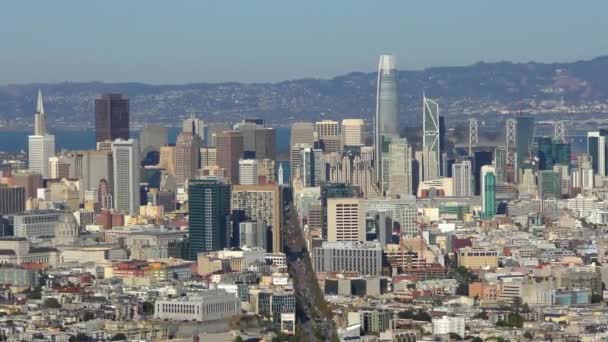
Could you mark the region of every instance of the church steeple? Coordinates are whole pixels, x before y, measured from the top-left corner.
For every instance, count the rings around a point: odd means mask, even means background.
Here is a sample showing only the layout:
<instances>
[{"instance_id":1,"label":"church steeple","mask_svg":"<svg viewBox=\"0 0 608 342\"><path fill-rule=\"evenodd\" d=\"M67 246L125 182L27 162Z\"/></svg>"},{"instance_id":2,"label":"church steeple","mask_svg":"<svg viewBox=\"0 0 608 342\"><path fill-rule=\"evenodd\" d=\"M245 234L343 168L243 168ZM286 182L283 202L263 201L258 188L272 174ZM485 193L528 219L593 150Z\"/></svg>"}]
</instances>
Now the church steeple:
<instances>
[{"instance_id":1,"label":"church steeple","mask_svg":"<svg viewBox=\"0 0 608 342\"><path fill-rule=\"evenodd\" d=\"M42 94L40 88L38 91L36 110L35 116L34 131L34 135L44 135L47 133L46 128L46 116L44 112L44 108Z\"/></svg>"}]
</instances>

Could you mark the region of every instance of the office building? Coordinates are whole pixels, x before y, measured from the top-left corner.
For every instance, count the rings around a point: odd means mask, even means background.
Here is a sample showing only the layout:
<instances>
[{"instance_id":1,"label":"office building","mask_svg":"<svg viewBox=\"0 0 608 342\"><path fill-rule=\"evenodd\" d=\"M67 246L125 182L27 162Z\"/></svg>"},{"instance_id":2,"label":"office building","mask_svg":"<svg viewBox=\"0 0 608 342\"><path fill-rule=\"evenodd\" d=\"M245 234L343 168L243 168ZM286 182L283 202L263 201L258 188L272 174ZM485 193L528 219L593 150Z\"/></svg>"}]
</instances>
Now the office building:
<instances>
[{"instance_id":1,"label":"office building","mask_svg":"<svg viewBox=\"0 0 608 342\"><path fill-rule=\"evenodd\" d=\"M516 118L517 125L516 126L516 145L517 161L517 165L520 165L531 156L534 133L534 118L526 116L520 116Z\"/></svg>"},{"instance_id":2,"label":"office building","mask_svg":"<svg viewBox=\"0 0 608 342\"><path fill-rule=\"evenodd\" d=\"M458 197L466 197L473 196L473 188L472 169L471 160L463 160L462 162L453 164L452 166L453 190L453 196Z\"/></svg>"},{"instance_id":3,"label":"office building","mask_svg":"<svg viewBox=\"0 0 608 342\"><path fill-rule=\"evenodd\" d=\"M480 195L482 190L481 185L481 171L482 167L488 165L492 165L493 159L492 152L488 151L474 151L473 168L473 174L475 186L475 195Z\"/></svg>"},{"instance_id":4,"label":"office building","mask_svg":"<svg viewBox=\"0 0 608 342\"><path fill-rule=\"evenodd\" d=\"M423 96L423 147L422 145L423 159L422 171L423 179L421 180L427 181L435 179L441 176L440 169L441 158L440 133L439 108L438 103Z\"/></svg>"},{"instance_id":5,"label":"office building","mask_svg":"<svg viewBox=\"0 0 608 342\"><path fill-rule=\"evenodd\" d=\"M385 136L398 136L399 130L398 118L399 106L397 83L397 74L395 57L391 55L381 55L379 60L377 84L375 124L374 141L374 145L376 149L375 157L376 179L379 183L382 178L382 138Z\"/></svg>"},{"instance_id":6,"label":"office building","mask_svg":"<svg viewBox=\"0 0 608 342\"><path fill-rule=\"evenodd\" d=\"M364 121L361 119L344 119L341 124L341 139L342 146L360 146L364 145L364 139L363 135L364 131Z\"/></svg>"},{"instance_id":7,"label":"office building","mask_svg":"<svg viewBox=\"0 0 608 342\"><path fill-rule=\"evenodd\" d=\"M596 175L604 176L608 175L608 163L607 154L608 146L607 144L608 130L602 129L594 132L587 132L587 155L590 156L592 169Z\"/></svg>"},{"instance_id":8,"label":"office building","mask_svg":"<svg viewBox=\"0 0 608 342\"><path fill-rule=\"evenodd\" d=\"M309 147L305 147L300 150L300 167L299 174L302 181L302 186L307 187L318 186L326 181L326 166L323 157L323 151L319 149L314 149Z\"/></svg>"},{"instance_id":9,"label":"office building","mask_svg":"<svg viewBox=\"0 0 608 342\"><path fill-rule=\"evenodd\" d=\"M433 332L434 335L440 335L455 334L459 336L465 336L465 317L449 316L445 316L438 318L432 318Z\"/></svg>"},{"instance_id":10,"label":"office building","mask_svg":"<svg viewBox=\"0 0 608 342\"><path fill-rule=\"evenodd\" d=\"M276 159L276 130L273 128L262 127L264 128L257 128L255 131L255 159Z\"/></svg>"},{"instance_id":11,"label":"office building","mask_svg":"<svg viewBox=\"0 0 608 342\"><path fill-rule=\"evenodd\" d=\"M160 152L160 148L164 146L168 145L168 137L167 128L159 125L145 125L143 129L140 132L139 136L140 148L140 152L143 159L151 152Z\"/></svg>"},{"instance_id":12,"label":"office building","mask_svg":"<svg viewBox=\"0 0 608 342\"><path fill-rule=\"evenodd\" d=\"M215 166L217 166L217 151L216 147L202 147L200 150L200 163L201 168Z\"/></svg>"},{"instance_id":13,"label":"office building","mask_svg":"<svg viewBox=\"0 0 608 342\"><path fill-rule=\"evenodd\" d=\"M239 184L244 185L254 185L258 184L258 160L254 159L240 159L239 162Z\"/></svg>"},{"instance_id":14,"label":"office building","mask_svg":"<svg viewBox=\"0 0 608 342\"><path fill-rule=\"evenodd\" d=\"M43 135L32 135L28 136L28 168L33 172L39 173L43 178L47 179L50 177L49 162L49 158L55 156L55 136L50 134Z\"/></svg>"},{"instance_id":15,"label":"office building","mask_svg":"<svg viewBox=\"0 0 608 342\"><path fill-rule=\"evenodd\" d=\"M249 247L251 248L256 247L262 248L265 250L267 249L266 236L266 227L261 221L251 220L246 221L239 223L239 247Z\"/></svg>"},{"instance_id":16,"label":"office building","mask_svg":"<svg viewBox=\"0 0 608 342\"><path fill-rule=\"evenodd\" d=\"M70 178L70 165L63 156L55 157L56 156L48 158L49 168L49 179L55 179ZM73 177L76 178L81 178L79 177Z\"/></svg>"},{"instance_id":17,"label":"office building","mask_svg":"<svg viewBox=\"0 0 608 342\"><path fill-rule=\"evenodd\" d=\"M200 179L189 179L188 186L189 226L190 247L189 254L189 260L196 260L198 253L211 251L220 250L227 246L230 238L229 229L230 222L229 218L230 210L230 186L217 177L204 177Z\"/></svg>"},{"instance_id":18,"label":"office building","mask_svg":"<svg viewBox=\"0 0 608 342\"><path fill-rule=\"evenodd\" d=\"M242 133L237 131L227 131L220 133L216 136L217 158L217 165L226 171L226 182L233 184L238 184L239 178L239 160L243 157L244 141Z\"/></svg>"},{"instance_id":19,"label":"office building","mask_svg":"<svg viewBox=\"0 0 608 342\"><path fill-rule=\"evenodd\" d=\"M19 213L25 210L26 195L24 187L19 187L7 186L3 184L0 184L0 216L2 215Z\"/></svg>"},{"instance_id":20,"label":"office building","mask_svg":"<svg viewBox=\"0 0 608 342\"><path fill-rule=\"evenodd\" d=\"M327 241L331 242L346 241L357 241L361 242L366 241L365 230L365 214L362 206L363 202L361 198L327 198L327 218L328 236Z\"/></svg>"},{"instance_id":21,"label":"office building","mask_svg":"<svg viewBox=\"0 0 608 342\"><path fill-rule=\"evenodd\" d=\"M140 198L140 192L139 185L140 179L139 160L139 149L137 140L132 139L126 140L119 139L112 142L113 166L113 193L114 209L119 212L126 213L133 215L139 212Z\"/></svg>"},{"instance_id":22,"label":"office building","mask_svg":"<svg viewBox=\"0 0 608 342\"><path fill-rule=\"evenodd\" d=\"M25 195L26 199L35 198L37 195L37 189L43 187L43 183L42 174L38 173L27 170L19 170L19 171L12 173L10 177L11 181L11 185L19 187L23 187L25 190Z\"/></svg>"},{"instance_id":23,"label":"office building","mask_svg":"<svg viewBox=\"0 0 608 342\"><path fill-rule=\"evenodd\" d=\"M571 150L570 144L565 143L560 140L547 137L535 138L535 143L534 145L537 159L538 159L539 170L552 170L555 165L564 165L569 167Z\"/></svg>"},{"instance_id":24,"label":"office building","mask_svg":"<svg viewBox=\"0 0 608 342\"><path fill-rule=\"evenodd\" d=\"M392 138L389 144L388 151L388 194L391 196L401 196L401 197L412 194L412 172L411 168L412 154L412 149L406 138Z\"/></svg>"},{"instance_id":25,"label":"office building","mask_svg":"<svg viewBox=\"0 0 608 342\"><path fill-rule=\"evenodd\" d=\"M175 155L175 146L164 146L160 148L159 161L158 167L162 169L166 170L167 173L171 175L175 175L176 162Z\"/></svg>"},{"instance_id":26,"label":"office building","mask_svg":"<svg viewBox=\"0 0 608 342\"><path fill-rule=\"evenodd\" d=\"M228 320L233 317L241 314L241 301L235 294L229 293L222 289L206 289L208 290L198 291L194 296L169 299L157 300L155 304L154 317L160 320L166 319L178 321L191 320L198 322L220 320Z\"/></svg>"},{"instance_id":27,"label":"office building","mask_svg":"<svg viewBox=\"0 0 608 342\"><path fill-rule=\"evenodd\" d=\"M379 243L371 242L360 243L352 242L323 242L321 247L314 247L312 250L312 264L315 272L355 272L361 275L370 275L374 276L381 275L382 269L382 248Z\"/></svg>"},{"instance_id":28,"label":"office building","mask_svg":"<svg viewBox=\"0 0 608 342\"><path fill-rule=\"evenodd\" d=\"M34 135L42 136L47 134L46 119L46 113L45 115L43 100L41 91L39 88L37 96L37 102L36 111L34 117Z\"/></svg>"},{"instance_id":29,"label":"office building","mask_svg":"<svg viewBox=\"0 0 608 342\"><path fill-rule=\"evenodd\" d=\"M275 170L275 161L272 159L267 158L263 159L258 159L258 183L263 184L276 183Z\"/></svg>"},{"instance_id":30,"label":"office building","mask_svg":"<svg viewBox=\"0 0 608 342\"><path fill-rule=\"evenodd\" d=\"M189 117L183 121L182 126L182 132L186 132L191 133L195 135L199 138L201 142L205 141L206 137L205 136L205 125L203 120L196 117L194 113L191 113Z\"/></svg>"},{"instance_id":31,"label":"office building","mask_svg":"<svg viewBox=\"0 0 608 342\"><path fill-rule=\"evenodd\" d=\"M485 248L481 248L465 247L458 250L458 266L463 266L470 269L474 269L489 268L496 269L498 266L499 256L496 250Z\"/></svg>"},{"instance_id":32,"label":"office building","mask_svg":"<svg viewBox=\"0 0 608 342\"><path fill-rule=\"evenodd\" d=\"M46 118L41 91L39 89L37 99L37 107L34 115L35 117L34 134L29 136L28 137L28 168L33 172L41 174L43 178L49 178L50 174L49 169L49 158L55 156L55 139L54 135L48 134L46 124Z\"/></svg>"},{"instance_id":33,"label":"office building","mask_svg":"<svg viewBox=\"0 0 608 342\"><path fill-rule=\"evenodd\" d=\"M30 239L42 237L50 237L54 236L58 225L62 223L63 217L63 213L59 211L49 210L42 210L38 211L26 211L9 216L9 221L12 221L14 232L14 236Z\"/></svg>"},{"instance_id":34,"label":"office building","mask_svg":"<svg viewBox=\"0 0 608 342\"><path fill-rule=\"evenodd\" d=\"M482 217L485 219L489 219L493 218L496 212L496 178L495 169L493 166L485 165L481 169L482 209Z\"/></svg>"},{"instance_id":35,"label":"office building","mask_svg":"<svg viewBox=\"0 0 608 342\"><path fill-rule=\"evenodd\" d=\"M265 185L233 185L231 199L231 211L237 210L244 212L245 216L252 220L258 221L263 225L264 229L270 228L272 232L272 246L266 246L274 252L282 252L282 205L280 188L278 185L269 184Z\"/></svg>"},{"instance_id":36,"label":"office building","mask_svg":"<svg viewBox=\"0 0 608 342\"><path fill-rule=\"evenodd\" d=\"M181 132L178 136L174 149L175 161L175 174L176 180L179 184L183 184L188 180L196 177L199 168L200 150L202 143L201 139L196 133L186 132Z\"/></svg>"},{"instance_id":37,"label":"office building","mask_svg":"<svg viewBox=\"0 0 608 342\"><path fill-rule=\"evenodd\" d=\"M117 139L128 140L130 136L129 135L130 118L129 109L129 100L121 94L105 94L95 99L95 120L96 142L113 141Z\"/></svg>"},{"instance_id":38,"label":"office building","mask_svg":"<svg viewBox=\"0 0 608 342\"><path fill-rule=\"evenodd\" d=\"M314 127L312 123L306 122L297 122L292 125L291 129L290 148L290 173L292 180L296 177L297 171L300 166L300 148L305 147L314 147Z\"/></svg>"},{"instance_id":39,"label":"office building","mask_svg":"<svg viewBox=\"0 0 608 342\"><path fill-rule=\"evenodd\" d=\"M561 198L561 180L560 173L552 170L540 170L538 173L538 184L539 198L543 199L554 198L558 199Z\"/></svg>"},{"instance_id":40,"label":"office building","mask_svg":"<svg viewBox=\"0 0 608 342\"><path fill-rule=\"evenodd\" d=\"M340 125L337 121L329 120L323 120L315 123L315 129L318 141L321 148L325 153L337 152L341 150L341 146Z\"/></svg>"},{"instance_id":41,"label":"office building","mask_svg":"<svg viewBox=\"0 0 608 342\"><path fill-rule=\"evenodd\" d=\"M494 153L493 165L495 166L496 170L497 184L501 184L506 183L508 179L507 176L507 152L506 147L500 146L495 148Z\"/></svg>"}]
</instances>

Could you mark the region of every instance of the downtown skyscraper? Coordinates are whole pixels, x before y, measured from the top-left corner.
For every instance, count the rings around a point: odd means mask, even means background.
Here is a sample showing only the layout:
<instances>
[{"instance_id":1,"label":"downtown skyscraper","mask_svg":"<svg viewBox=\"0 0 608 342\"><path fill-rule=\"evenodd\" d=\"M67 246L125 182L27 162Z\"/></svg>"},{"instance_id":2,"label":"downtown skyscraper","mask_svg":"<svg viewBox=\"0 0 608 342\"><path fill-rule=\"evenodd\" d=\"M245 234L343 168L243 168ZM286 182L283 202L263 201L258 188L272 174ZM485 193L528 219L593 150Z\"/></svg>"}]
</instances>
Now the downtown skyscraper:
<instances>
[{"instance_id":1,"label":"downtown skyscraper","mask_svg":"<svg viewBox=\"0 0 608 342\"><path fill-rule=\"evenodd\" d=\"M440 129L441 129L439 113L439 107L438 103L423 96L423 149L422 154L423 158L422 173L424 181L432 180L440 177L441 149L441 140Z\"/></svg>"},{"instance_id":2,"label":"downtown skyscraper","mask_svg":"<svg viewBox=\"0 0 608 342\"><path fill-rule=\"evenodd\" d=\"M139 213L140 197L140 190L139 185L140 179L139 160L139 149L137 140L132 139L126 140L118 139L112 142L113 166L113 175L114 209L119 212L126 213L131 215Z\"/></svg>"},{"instance_id":3,"label":"downtown skyscraper","mask_svg":"<svg viewBox=\"0 0 608 342\"><path fill-rule=\"evenodd\" d=\"M118 139L129 140L129 125L130 121L129 106L129 100L121 94L105 94L95 100L95 120L96 142L113 141Z\"/></svg>"},{"instance_id":4,"label":"downtown skyscraper","mask_svg":"<svg viewBox=\"0 0 608 342\"><path fill-rule=\"evenodd\" d=\"M230 237L228 230L230 222L230 214L231 196L230 185L224 182L221 178L208 176L200 179L191 179L188 181L189 215L189 250L188 255L190 260L196 260L198 253L211 251L220 250L228 245L227 241Z\"/></svg>"},{"instance_id":5,"label":"downtown skyscraper","mask_svg":"<svg viewBox=\"0 0 608 342\"><path fill-rule=\"evenodd\" d=\"M377 86L376 103L375 130L374 134L376 182L381 183L383 174L382 167L382 145L383 137L398 137L398 102L397 79L397 72L395 64L395 57L391 55L381 55L379 60Z\"/></svg>"},{"instance_id":6,"label":"downtown skyscraper","mask_svg":"<svg viewBox=\"0 0 608 342\"><path fill-rule=\"evenodd\" d=\"M39 174L44 178L49 178L49 158L55 156L55 139L54 135L48 134L46 127L46 115L44 111L43 101L41 92L39 89L37 99L37 104L35 116L34 133L33 135L28 136L28 166L30 170Z\"/></svg>"}]
</instances>

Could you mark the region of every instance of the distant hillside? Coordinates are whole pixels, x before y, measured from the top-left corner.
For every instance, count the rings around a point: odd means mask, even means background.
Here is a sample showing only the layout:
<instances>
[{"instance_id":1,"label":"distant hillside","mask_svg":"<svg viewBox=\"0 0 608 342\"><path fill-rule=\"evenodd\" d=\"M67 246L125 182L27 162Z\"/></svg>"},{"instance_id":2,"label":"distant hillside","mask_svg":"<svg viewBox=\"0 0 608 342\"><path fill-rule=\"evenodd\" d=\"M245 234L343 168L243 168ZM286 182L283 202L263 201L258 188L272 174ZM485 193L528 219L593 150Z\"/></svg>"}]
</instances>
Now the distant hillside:
<instances>
[{"instance_id":1,"label":"distant hillside","mask_svg":"<svg viewBox=\"0 0 608 342\"><path fill-rule=\"evenodd\" d=\"M93 101L96 95L106 92L121 92L130 97L132 117L136 123L157 122L172 124L192 110L208 121L238 120L243 117L259 117L278 124L300 119L313 120L320 118L371 117L375 108L376 73L353 72L333 79L301 79L276 83L201 83L178 85L152 85L137 83L80 83L34 84L0 86L0 120L11 120L18 125L23 121L32 121L36 89L41 88L45 97L45 105L50 119L55 125L78 126L93 124ZM555 108L572 107L574 111L597 111L598 102L605 104L608 97L608 56L591 60L568 63L482 63L461 67L440 67L417 71L399 71L400 108L401 122L415 124L420 121L421 97L424 90L428 96L439 100L443 116L460 117L466 115L481 115L520 110L556 112Z\"/></svg>"}]
</instances>

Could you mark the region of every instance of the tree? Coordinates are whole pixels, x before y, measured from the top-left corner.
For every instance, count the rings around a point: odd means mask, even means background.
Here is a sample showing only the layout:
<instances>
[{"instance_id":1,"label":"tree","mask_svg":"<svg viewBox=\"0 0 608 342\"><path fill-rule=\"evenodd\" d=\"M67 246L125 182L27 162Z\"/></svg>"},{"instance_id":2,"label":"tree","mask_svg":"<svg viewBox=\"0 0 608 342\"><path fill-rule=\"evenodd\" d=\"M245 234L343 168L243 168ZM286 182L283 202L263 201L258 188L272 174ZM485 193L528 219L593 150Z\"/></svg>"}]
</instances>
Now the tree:
<instances>
[{"instance_id":1,"label":"tree","mask_svg":"<svg viewBox=\"0 0 608 342\"><path fill-rule=\"evenodd\" d=\"M242 337L241 336L237 336L234 341L235 342L242 342L244 341Z\"/></svg>"},{"instance_id":2,"label":"tree","mask_svg":"<svg viewBox=\"0 0 608 342\"><path fill-rule=\"evenodd\" d=\"M117 333L109 340L112 341L125 341L127 340L127 336L125 334L121 333Z\"/></svg>"},{"instance_id":3,"label":"tree","mask_svg":"<svg viewBox=\"0 0 608 342\"><path fill-rule=\"evenodd\" d=\"M462 341L462 337L456 333L450 332L452 333L449 333L450 340Z\"/></svg>"},{"instance_id":4,"label":"tree","mask_svg":"<svg viewBox=\"0 0 608 342\"><path fill-rule=\"evenodd\" d=\"M75 336L71 336L69 339L69 342L88 342L93 340L87 335L83 333L79 333Z\"/></svg>"},{"instance_id":5,"label":"tree","mask_svg":"<svg viewBox=\"0 0 608 342\"><path fill-rule=\"evenodd\" d=\"M532 333L528 331L526 331L523 335L524 337L528 339L532 339L533 337Z\"/></svg>"},{"instance_id":6,"label":"tree","mask_svg":"<svg viewBox=\"0 0 608 342\"><path fill-rule=\"evenodd\" d=\"M63 307L62 306L56 298L48 298L44 300L44 306L47 308L55 309L59 308Z\"/></svg>"},{"instance_id":7,"label":"tree","mask_svg":"<svg viewBox=\"0 0 608 342\"><path fill-rule=\"evenodd\" d=\"M146 301L142 303L142 311L143 315L153 315L154 313L154 304Z\"/></svg>"}]
</instances>

